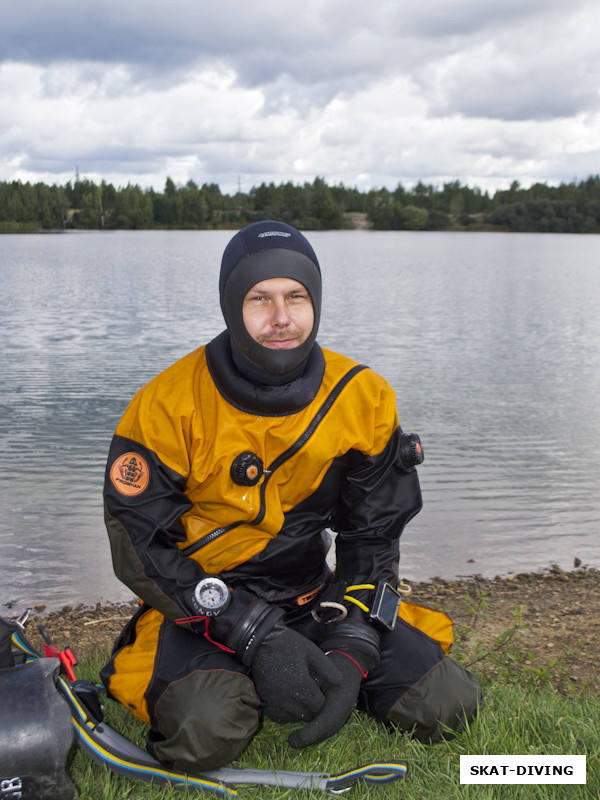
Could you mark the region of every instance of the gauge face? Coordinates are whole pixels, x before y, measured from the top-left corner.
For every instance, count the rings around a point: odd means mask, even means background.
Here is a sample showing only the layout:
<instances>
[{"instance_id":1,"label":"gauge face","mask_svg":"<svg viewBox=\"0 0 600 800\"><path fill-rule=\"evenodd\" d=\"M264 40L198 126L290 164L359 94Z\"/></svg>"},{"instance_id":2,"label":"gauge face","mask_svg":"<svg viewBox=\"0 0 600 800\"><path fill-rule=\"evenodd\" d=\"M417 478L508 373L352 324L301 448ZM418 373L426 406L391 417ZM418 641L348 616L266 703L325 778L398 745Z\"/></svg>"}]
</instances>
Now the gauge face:
<instances>
[{"instance_id":1,"label":"gauge face","mask_svg":"<svg viewBox=\"0 0 600 800\"><path fill-rule=\"evenodd\" d=\"M219 579L215 578L205 578L198 583L195 589L194 594L195 602L200 610L209 615L213 615L221 611L228 605L229 599L229 591L227 585Z\"/></svg>"}]
</instances>

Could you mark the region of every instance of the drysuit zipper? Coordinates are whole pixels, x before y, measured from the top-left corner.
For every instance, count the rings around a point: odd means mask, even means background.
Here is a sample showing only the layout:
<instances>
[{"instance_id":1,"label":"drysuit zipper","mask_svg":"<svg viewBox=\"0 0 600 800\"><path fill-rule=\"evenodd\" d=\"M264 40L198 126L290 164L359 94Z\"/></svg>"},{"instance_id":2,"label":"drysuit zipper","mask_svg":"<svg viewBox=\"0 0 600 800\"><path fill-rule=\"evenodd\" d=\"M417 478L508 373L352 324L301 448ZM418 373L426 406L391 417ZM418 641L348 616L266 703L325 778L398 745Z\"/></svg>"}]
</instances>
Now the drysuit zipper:
<instances>
[{"instance_id":1,"label":"drysuit zipper","mask_svg":"<svg viewBox=\"0 0 600 800\"><path fill-rule=\"evenodd\" d=\"M265 517L266 511L266 491L268 483L275 471L294 455L307 443L342 391L352 378L366 367L365 365L356 365L341 378L332 390L319 409L302 435L286 450L276 458L264 472L264 479L260 487L260 504L258 513L253 521L240 520L223 527L219 527L184 549L182 553L187 556L192 555L202 548L240 525L247 524L254 526L259 525Z\"/></svg>"}]
</instances>

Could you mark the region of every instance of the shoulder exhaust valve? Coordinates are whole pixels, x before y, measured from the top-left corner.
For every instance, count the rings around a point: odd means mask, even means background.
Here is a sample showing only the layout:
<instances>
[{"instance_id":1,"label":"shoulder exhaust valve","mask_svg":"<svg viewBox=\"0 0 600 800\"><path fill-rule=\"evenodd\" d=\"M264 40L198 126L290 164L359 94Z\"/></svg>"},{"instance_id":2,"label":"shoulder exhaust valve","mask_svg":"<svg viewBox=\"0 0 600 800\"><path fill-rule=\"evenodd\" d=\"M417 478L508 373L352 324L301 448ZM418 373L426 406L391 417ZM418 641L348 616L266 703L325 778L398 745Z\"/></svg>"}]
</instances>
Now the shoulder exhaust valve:
<instances>
[{"instance_id":1,"label":"shoulder exhaust valve","mask_svg":"<svg viewBox=\"0 0 600 800\"><path fill-rule=\"evenodd\" d=\"M405 469L409 471L423 462L424 458L423 450L420 438L415 432L410 434L402 433L400 441L400 459Z\"/></svg>"}]
</instances>

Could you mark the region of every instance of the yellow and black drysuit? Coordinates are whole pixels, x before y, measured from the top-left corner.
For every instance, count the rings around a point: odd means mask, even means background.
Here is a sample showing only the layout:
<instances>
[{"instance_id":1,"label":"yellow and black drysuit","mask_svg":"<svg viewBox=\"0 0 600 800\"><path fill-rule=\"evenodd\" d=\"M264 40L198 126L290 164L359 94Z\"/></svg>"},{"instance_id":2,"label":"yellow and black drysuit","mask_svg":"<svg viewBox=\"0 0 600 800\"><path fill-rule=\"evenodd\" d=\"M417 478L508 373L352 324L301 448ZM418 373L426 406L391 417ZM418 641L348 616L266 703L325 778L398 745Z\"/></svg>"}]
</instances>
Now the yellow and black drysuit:
<instances>
[{"instance_id":1,"label":"yellow and black drysuit","mask_svg":"<svg viewBox=\"0 0 600 800\"><path fill-rule=\"evenodd\" d=\"M244 379L235 374L226 333L174 364L137 393L116 430L109 457L105 494L107 521L116 575L144 600L144 605L122 635L102 676L112 696L150 724L149 748L160 759L191 770L212 768L237 757L258 726L259 704L246 668L236 654L226 653L201 635L173 622L195 614L189 598L197 581L206 574L218 574L233 590L228 625L256 598L285 611L287 623L319 643L335 626L317 625L309 613L324 596L340 599L346 585L397 581L398 541L404 525L422 506L416 469L404 465L394 392L380 376L340 355L313 347L308 370L318 388L308 403L291 409L284 389L269 393L280 397L264 415L250 408L257 398L243 395ZM363 682L359 705L372 714L435 740L443 724L459 729L464 715L472 715L480 696L474 679L444 655L438 643L401 620L392 633L381 635L379 664ZM244 451L259 456L265 469L255 486L238 485L231 479L232 462ZM334 581L326 562L329 540L326 528L336 531L336 571ZM192 724L202 732L189 733Z\"/></svg>"},{"instance_id":2,"label":"yellow and black drysuit","mask_svg":"<svg viewBox=\"0 0 600 800\"><path fill-rule=\"evenodd\" d=\"M321 293L320 267L312 247L301 233L285 223L261 220L236 233L224 252L220 277L220 297L227 330L159 375L137 393L119 424L111 446L105 482L106 519L116 574L144 603L122 633L102 676L109 693L150 725L148 747L156 758L191 773L219 767L238 757L257 728L260 711L276 721L308 721L307 725L289 735L291 746L300 747L321 741L340 729L355 705L426 740L439 739L445 729L459 730L480 703L479 686L470 674L445 656L439 643L401 619L392 631L377 631L370 614L370 589L348 589L396 582L400 532L422 506L418 478L398 421L395 396L388 384L370 369L316 345ZM315 316L310 334L295 348L270 348L253 339L245 328L242 305L249 289L273 278L291 279L307 289ZM196 586L208 576L215 576L226 603L211 617L195 599ZM327 530L335 531L335 576L325 561L331 540ZM287 320L272 323L286 335Z\"/></svg>"}]
</instances>

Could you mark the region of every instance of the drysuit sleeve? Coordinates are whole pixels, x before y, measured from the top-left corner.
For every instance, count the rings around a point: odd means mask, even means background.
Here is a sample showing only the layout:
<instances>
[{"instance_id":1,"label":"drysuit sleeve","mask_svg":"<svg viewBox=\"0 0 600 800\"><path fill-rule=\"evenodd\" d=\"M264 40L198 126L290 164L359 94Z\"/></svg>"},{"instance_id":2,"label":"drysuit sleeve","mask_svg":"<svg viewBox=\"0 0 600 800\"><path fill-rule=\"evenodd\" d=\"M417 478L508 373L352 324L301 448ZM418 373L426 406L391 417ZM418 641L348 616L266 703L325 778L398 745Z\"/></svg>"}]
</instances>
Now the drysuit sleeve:
<instances>
[{"instance_id":1,"label":"drysuit sleeve","mask_svg":"<svg viewBox=\"0 0 600 800\"><path fill-rule=\"evenodd\" d=\"M336 533L336 577L338 581L356 584L373 584L379 581L396 582L398 576L399 540L405 526L422 508L422 500L417 471L414 466L403 463L402 430L396 427L383 451L376 455L369 456L356 452L350 455L348 467L331 520L331 527Z\"/></svg>"},{"instance_id":2,"label":"drysuit sleeve","mask_svg":"<svg viewBox=\"0 0 600 800\"><path fill-rule=\"evenodd\" d=\"M114 570L117 577L141 599L172 620L197 615L192 602L195 585L206 575L194 560L182 554L177 545L186 539L180 516L192 506L184 492L186 479L163 463L155 452L135 441L115 434L110 450L105 479L105 520L110 542ZM245 589L235 588L229 607L211 627L218 639L225 643L231 635L243 651L247 644L243 634L260 625L267 630L282 614L278 609L273 610ZM203 620L190 626L202 633L205 629ZM241 629L235 627L240 621Z\"/></svg>"},{"instance_id":3,"label":"drysuit sleeve","mask_svg":"<svg viewBox=\"0 0 600 800\"><path fill-rule=\"evenodd\" d=\"M184 492L186 479L163 463L155 452L136 441L116 434L111 444L105 478L105 520L110 542L114 570L117 577L145 602L171 619L192 615L191 599L195 585L204 575L194 560L184 557L176 545L186 539L180 516L192 506Z\"/></svg>"},{"instance_id":4,"label":"drysuit sleeve","mask_svg":"<svg viewBox=\"0 0 600 800\"><path fill-rule=\"evenodd\" d=\"M197 583L205 574L194 560L182 554L176 544L185 541L185 533L180 516L192 506L184 492L185 478L166 466L153 451L130 439L115 434L110 451L105 480L105 512L115 574L145 602L170 619L175 619L197 615L192 603L193 592ZM211 622L211 633L247 664L264 638L284 616L282 611L240 587L233 589L229 607ZM190 625L201 634L206 632L203 618Z\"/></svg>"},{"instance_id":5,"label":"drysuit sleeve","mask_svg":"<svg viewBox=\"0 0 600 800\"><path fill-rule=\"evenodd\" d=\"M336 533L336 576L326 591L329 596L324 599L346 604L348 615L346 619L331 624L321 645L325 651L341 650L352 655L367 669L372 669L379 662L379 633L372 624L367 613L354 603L345 603L344 598L348 585L377 585L381 580L395 585L398 578L399 540L405 526L422 507L421 493L416 469L403 461L402 430L397 426L383 451L375 455L366 455L358 452L352 453L330 525ZM366 608L372 608L373 590L352 591L352 597Z\"/></svg>"}]
</instances>

